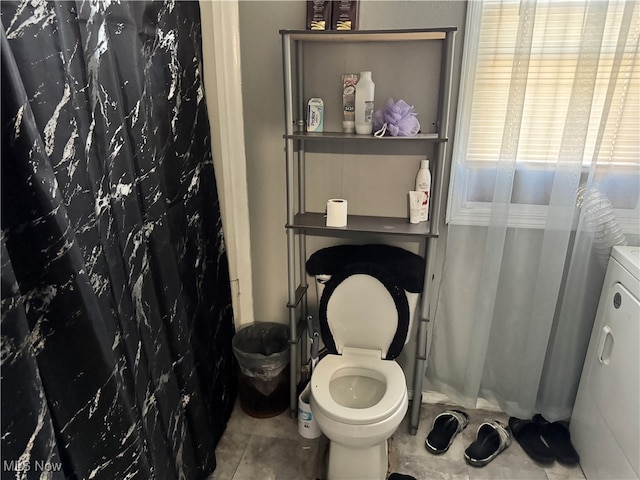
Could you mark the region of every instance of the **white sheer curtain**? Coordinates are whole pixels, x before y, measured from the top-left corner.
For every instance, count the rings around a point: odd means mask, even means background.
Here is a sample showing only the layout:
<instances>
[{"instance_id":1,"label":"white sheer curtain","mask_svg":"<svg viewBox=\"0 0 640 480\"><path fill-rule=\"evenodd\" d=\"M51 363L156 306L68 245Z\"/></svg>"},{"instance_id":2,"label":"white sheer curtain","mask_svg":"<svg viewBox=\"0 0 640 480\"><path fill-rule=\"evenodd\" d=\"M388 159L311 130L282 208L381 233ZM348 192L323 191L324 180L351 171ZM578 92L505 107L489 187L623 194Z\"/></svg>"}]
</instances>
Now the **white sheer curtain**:
<instances>
[{"instance_id":1,"label":"white sheer curtain","mask_svg":"<svg viewBox=\"0 0 640 480\"><path fill-rule=\"evenodd\" d=\"M638 38L640 34L640 10L635 1L489 1L469 3L459 109L454 149L448 214L449 226L444 267L426 376L429 388L442 392L464 406L474 407L479 396L496 402L510 415L526 419L539 412L552 421L570 417L601 288L608 254L613 244L638 243L640 182Z\"/></svg>"}]
</instances>

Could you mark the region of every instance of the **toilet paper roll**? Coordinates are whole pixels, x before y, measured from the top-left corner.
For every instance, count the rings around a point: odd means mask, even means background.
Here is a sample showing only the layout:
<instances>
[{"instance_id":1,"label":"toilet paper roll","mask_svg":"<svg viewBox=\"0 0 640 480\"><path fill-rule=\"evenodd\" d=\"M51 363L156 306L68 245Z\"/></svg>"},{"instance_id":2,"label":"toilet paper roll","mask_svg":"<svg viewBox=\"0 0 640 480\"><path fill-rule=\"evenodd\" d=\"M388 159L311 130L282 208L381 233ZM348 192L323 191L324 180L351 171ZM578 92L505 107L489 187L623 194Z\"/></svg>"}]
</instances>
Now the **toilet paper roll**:
<instances>
[{"instance_id":1,"label":"toilet paper roll","mask_svg":"<svg viewBox=\"0 0 640 480\"><path fill-rule=\"evenodd\" d=\"M327 213L326 226L331 227L345 227L347 224L347 200L343 199L329 199L327 202Z\"/></svg>"}]
</instances>

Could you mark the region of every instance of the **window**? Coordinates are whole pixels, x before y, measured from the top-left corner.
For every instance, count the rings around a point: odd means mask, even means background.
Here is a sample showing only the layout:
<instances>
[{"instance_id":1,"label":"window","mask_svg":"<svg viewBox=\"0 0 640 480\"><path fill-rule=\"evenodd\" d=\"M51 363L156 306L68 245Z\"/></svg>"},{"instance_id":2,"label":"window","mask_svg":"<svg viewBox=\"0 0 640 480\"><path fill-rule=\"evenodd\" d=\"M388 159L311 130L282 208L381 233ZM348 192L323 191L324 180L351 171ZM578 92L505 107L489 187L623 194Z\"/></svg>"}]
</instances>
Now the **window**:
<instances>
[{"instance_id":1,"label":"window","mask_svg":"<svg viewBox=\"0 0 640 480\"><path fill-rule=\"evenodd\" d=\"M623 227L638 229L640 186L640 68L638 64L638 42L640 34L640 3L616 1L607 2L567 1L528 2L488 0L469 4L461 84L447 217L451 224L487 224L494 192L496 174L504 155L504 139L511 135L517 135L517 144L512 161L511 226L543 227L555 173L565 159L568 138L582 149L577 167L583 184L591 174L599 187L609 198ZM579 113L588 123L585 129L577 129L574 139L571 106L590 109ZM601 30L586 29L588 14L601 16ZM581 84L579 76L590 66L592 80ZM523 15L532 15L529 34L525 31ZM518 113L516 128L509 114L514 111ZM519 84L514 83L514 75L523 75ZM521 102L515 110L510 102ZM575 101L581 94L586 102ZM524 88L520 95L513 89ZM513 64L524 60L526 65Z\"/></svg>"}]
</instances>

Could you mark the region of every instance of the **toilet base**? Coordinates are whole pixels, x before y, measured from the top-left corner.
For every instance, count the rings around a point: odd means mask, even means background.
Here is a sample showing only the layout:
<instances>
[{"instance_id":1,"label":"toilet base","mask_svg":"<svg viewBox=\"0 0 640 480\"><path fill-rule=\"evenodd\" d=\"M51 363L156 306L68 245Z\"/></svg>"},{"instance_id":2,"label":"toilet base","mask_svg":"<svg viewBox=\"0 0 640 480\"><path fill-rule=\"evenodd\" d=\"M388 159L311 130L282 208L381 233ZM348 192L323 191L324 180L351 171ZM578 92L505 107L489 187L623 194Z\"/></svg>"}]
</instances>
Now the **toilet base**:
<instances>
[{"instance_id":1,"label":"toilet base","mask_svg":"<svg viewBox=\"0 0 640 480\"><path fill-rule=\"evenodd\" d=\"M356 448L344 446L334 442L330 442L329 449L327 472L327 480L360 480L364 479L377 480L385 480L388 468L388 448L386 440L381 443L368 448Z\"/></svg>"}]
</instances>

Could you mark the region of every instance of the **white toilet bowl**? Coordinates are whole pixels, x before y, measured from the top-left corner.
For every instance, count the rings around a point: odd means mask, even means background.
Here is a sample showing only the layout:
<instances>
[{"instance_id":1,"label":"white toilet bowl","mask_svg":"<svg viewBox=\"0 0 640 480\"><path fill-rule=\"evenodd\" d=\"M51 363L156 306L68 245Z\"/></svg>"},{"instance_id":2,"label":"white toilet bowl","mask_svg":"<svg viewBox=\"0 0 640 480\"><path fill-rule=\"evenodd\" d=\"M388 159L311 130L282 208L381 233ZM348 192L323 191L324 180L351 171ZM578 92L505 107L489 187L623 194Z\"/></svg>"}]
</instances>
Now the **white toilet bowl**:
<instances>
[{"instance_id":1,"label":"white toilet bowl","mask_svg":"<svg viewBox=\"0 0 640 480\"><path fill-rule=\"evenodd\" d=\"M405 416L408 406L408 399L405 378L401 367L394 361L382 360L379 351L345 347L341 355L329 355L320 362L313 374L311 384L311 408L321 430L330 439L327 479L385 479L388 461L387 440L395 431Z\"/></svg>"},{"instance_id":2,"label":"white toilet bowl","mask_svg":"<svg viewBox=\"0 0 640 480\"><path fill-rule=\"evenodd\" d=\"M408 301L405 292L398 284L394 276L372 265L355 265L332 276L325 286L320 302L320 326L323 340L330 354L323 358L314 369L311 379L311 410L321 430L330 440L327 470L327 480L385 480L388 464L387 441L395 431L405 416L408 406L407 388L404 373L395 360L406 342L411 326Z\"/></svg>"}]
</instances>

